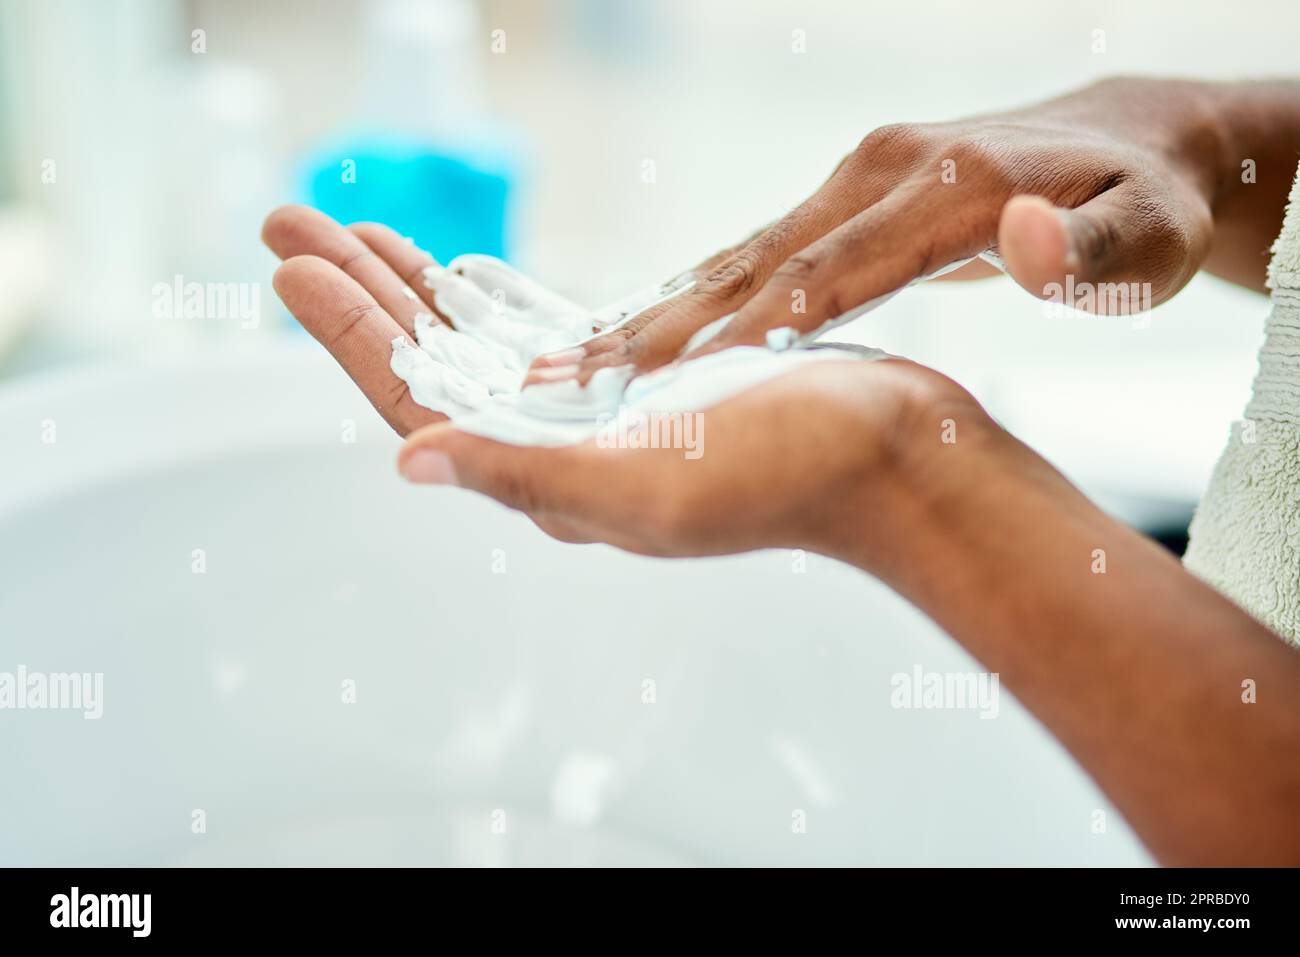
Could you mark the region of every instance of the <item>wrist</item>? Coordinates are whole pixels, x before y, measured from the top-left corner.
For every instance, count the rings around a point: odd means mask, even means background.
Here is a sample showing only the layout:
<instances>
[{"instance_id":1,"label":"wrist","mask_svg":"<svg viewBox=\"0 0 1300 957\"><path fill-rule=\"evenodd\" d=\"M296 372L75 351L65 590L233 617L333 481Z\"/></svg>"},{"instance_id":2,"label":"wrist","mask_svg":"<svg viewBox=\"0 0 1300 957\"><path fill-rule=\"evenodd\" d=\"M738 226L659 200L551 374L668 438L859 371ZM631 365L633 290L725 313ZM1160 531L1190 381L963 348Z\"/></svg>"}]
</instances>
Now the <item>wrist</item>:
<instances>
[{"instance_id":1,"label":"wrist","mask_svg":"<svg viewBox=\"0 0 1300 957\"><path fill-rule=\"evenodd\" d=\"M1300 153L1300 81L1255 81L1199 85L1204 110L1213 114L1217 142L1215 171L1212 191L1208 198L1214 226L1213 242L1203 267L1216 275L1249 288L1264 291L1269 246L1277 235Z\"/></svg>"},{"instance_id":2,"label":"wrist","mask_svg":"<svg viewBox=\"0 0 1300 957\"><path fill-rule=\"evenodd\" d=\"M1201 152L1212 177L1212 189L1207 197L1212 209L1221 208L1243 184L1243 162L1250 160L1250 154L1257 152L1260 145L1254 120L1249 115L1253 110L1243 108L1251 99L1250 89L1256 85L1248 83L1195 83L1194 87L1199 119L1205 129L1213 131L1203 139L1207 145Z\"/></svg>"},{"instance_id":3,"label":"wrist","mask_svg":"<svg viewBox=\"0 0 1300 957\"><path fill-rule=\"evenodd\" d=\"M857 545L850 555L837 555L890 585L932 617L947 625L958 625L952 615L967 615L974 605L995 605L1045 571L1042 564L1063 548L1085 556L1121 526L1098 509L1044 459L1007 432L968 394L954 389L945 395L915 402L900 419L888 467L869 484L852 530Z\"/></svg>"},{"instance_id":4,"label":"wrist","mask_svg":"<svg viewBox=\"0 0 1300 957\"><path fill-rule=\"evenodd\" d=\"M1262 171L1259 167L1280 161L1288 184L1295 171L1297 149L1300 145L1300 81L1238 81L1217 83L1187 83L1190 104L1184 139L1190 150L1200 151L1213 161L1215 189L1213 199L1216 206L1246 186L1254 186Z\"/></svg>"},{"instance_id":5,"label":"wrist","mask_svg":"<svg viewBox=\"0 0 1300 957\"><path fill-rule=\"evenodd\" d=\"M856 566L913 598L911 580L946 560L945 538L958 520L964 523L971 501L988 492L993 478L1005 470L1004 461L1018 443L999 427L973 397L940 374L901 362L908 370L909 386L902 394L878 456L868 474L861 476L839 511L840 519L814 548Z\"/></svg>"},{"instance_id":6,"label":"wrist","mask_svg":"<svg viewBox=\"0 0 1300 957\"><path fill-rule=\"evenodd\" d=\"M919 603L927 602L931 583L952 573L955 561L980 560L979 555L967 554L971 546L987 540L982 531L989 520L997 521L987 513L990 505L1005 503L1014 492L1008 488L1015 442L973 399L949 397L920 405L897 431L892 469L894 486L897 490L892 509L878 520L889 530L892 549L880 556L875 568L865 568Z\"/></svg>"}]
</instances>

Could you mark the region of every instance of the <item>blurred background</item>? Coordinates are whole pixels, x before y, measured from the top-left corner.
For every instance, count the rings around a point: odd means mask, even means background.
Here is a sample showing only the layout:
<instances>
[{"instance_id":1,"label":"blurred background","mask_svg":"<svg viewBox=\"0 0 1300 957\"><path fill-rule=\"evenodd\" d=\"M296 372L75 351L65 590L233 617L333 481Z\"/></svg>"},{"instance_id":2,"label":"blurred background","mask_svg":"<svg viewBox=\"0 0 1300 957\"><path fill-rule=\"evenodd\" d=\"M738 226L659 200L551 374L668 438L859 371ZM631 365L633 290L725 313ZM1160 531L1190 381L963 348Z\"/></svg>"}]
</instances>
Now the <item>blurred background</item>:
<instances>
[{"instance_id":1,"label":"blurred background","mask_svg":"<svg viewBox=\"0 0 1300 957\"><path fill-rule=\"evenodd\" d=\"M498 253L568 297L595 306L672 275L794 207L876 125L936 120L1032 102L1116 72L1229 77L1295 73L1300 6L1292 0L885 2L846 0L0 0L0 664L106 675L106 718L24 711L0 735L0 863L705 861L713 862L1133 864L1147 860L1132 835L1055 741L1012 700L994 722L960 709L919 712L892 707L889 676L979 667L913 607L852 569L797 552L669 563L548 541L525 520L477 497L408 486L391 467L397 441L325 353L283 312L269 284L276 260L259 243L260 221L278 203L310 202L343 219L384 219L444 259L466 250ZM919 286L836 334L924 361L954 376L1106 507L1178 548L1193 506L1250 388L1267 300L1202 277L1147 318L1053 317L1009 281ZM237 290L233 299L188 309L188 286ZM791 809L813 823L792 840ZM197 811L212 815L211 832L193 830ZM508 808L511 840L494 824Z\"/></svg>"},{"instance_id":2,"label":"blurred background","mask_svg":"<svg viewBox=\"0 0 1300 957\"><path fill-rule=\"evenodd\" d=\"M343 219L383 218L444 258L466 250L500 253L562 293L595 305L672 274L798 204L865 133L884 122L937 120L1027 103L1120 71L1233 78L1294 72L1300 6L1288 0L1158 2L1005 0L994 5L928 0L903 4L837 0L181 0L0 0L0 383L124 355L183 358L205 350L263 350L300 336L269 288L274 261L257 240L261 217L282 201L310 202ZM1005 281L909 291L845 334L934 365L966 383L1005 422L1129 520L1175 539L1247 394L1266 303L1203 276L1150 319L1045 318L1041 306ZM244 283L259 296L260 319L158 314L159 289L179 283Z\"/></svg>"}]
</instances>

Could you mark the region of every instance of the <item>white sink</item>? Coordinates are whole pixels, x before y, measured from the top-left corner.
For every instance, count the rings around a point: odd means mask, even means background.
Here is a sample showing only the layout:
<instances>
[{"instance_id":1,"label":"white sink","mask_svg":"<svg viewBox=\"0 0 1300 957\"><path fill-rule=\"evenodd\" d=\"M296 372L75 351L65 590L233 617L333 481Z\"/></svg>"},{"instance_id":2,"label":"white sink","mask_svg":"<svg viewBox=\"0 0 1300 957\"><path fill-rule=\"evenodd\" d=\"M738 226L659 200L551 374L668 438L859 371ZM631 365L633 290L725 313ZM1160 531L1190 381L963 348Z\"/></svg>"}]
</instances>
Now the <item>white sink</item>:
<instances>
[{"instance_id":1,"label":"white sink","mask_svg":"<svg viewBox=\"0 0 1300 957\"><path fill-rule=\"evenodd\" d=\"M944 634L882 586L852 570L810 555L803 575L785 551L724 560L665 562L550 541L523 518L461 491L407 487L392 469L397 441L315 344L291 343L271 351L211 354L201 360L105 367L12 383L0 392L0 671L103 672L103 718L88 721L75 710L0 710L0 865L311 864L1149 864L1149 859L1115 812L1047 734L1004 693L994 721L973 712L893 710L890 680L898 672L978 669ZM347 418L358 423L354 445L340 439ZM199 548L207 571L193 572Z\"/></svg>"}]
</instances>

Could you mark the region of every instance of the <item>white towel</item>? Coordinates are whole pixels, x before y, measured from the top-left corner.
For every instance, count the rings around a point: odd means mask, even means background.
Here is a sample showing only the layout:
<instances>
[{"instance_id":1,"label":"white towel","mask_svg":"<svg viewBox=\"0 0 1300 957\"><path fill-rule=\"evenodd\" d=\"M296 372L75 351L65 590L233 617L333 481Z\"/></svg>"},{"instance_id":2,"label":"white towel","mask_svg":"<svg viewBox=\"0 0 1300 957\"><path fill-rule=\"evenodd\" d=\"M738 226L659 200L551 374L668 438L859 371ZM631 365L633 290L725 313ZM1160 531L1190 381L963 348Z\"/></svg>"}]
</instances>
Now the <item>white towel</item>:
<instances>
[{"instance_id":1,"label":"white towel","mask_svg":"<svg viewBox=\"0 0 1300 957\"><path fill-rule=\"evenodd\" d=\"M1274 244L1268 277L1272 301L1251 400L1243 420L1233 425L1231 435L1193 519L1184 566L1289 641L1300 645L1300 172L1290 195L1281 233Z\"/></svg>"}]
</instances>

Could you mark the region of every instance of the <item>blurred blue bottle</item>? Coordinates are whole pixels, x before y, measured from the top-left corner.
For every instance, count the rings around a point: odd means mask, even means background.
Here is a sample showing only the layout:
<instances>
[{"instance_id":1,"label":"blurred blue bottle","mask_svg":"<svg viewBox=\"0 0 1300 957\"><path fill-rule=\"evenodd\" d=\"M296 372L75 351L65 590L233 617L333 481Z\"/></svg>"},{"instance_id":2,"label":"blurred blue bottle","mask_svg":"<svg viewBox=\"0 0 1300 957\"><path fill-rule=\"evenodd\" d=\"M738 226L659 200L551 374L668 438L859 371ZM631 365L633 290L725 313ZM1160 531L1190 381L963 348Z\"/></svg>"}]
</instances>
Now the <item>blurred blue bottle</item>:
<instances>
[{"instance_id":1,"label":"blurred blue bottle","mask_svg":"<svg viewBox=\"0 0 1300 957\"><path fill-rule=\"evenodd\" d=\"M305 164L305 201L343 223L367 220L385 223L444 263L462 252L482 252L508 259L510 208L519 174L520 143L510 133L484 117L482 69L493 38L482 28L475 0L381 0L362 5L363 24L359 48L362 115L350 128L312 153Z\"/></svg>"}]
</instances>

